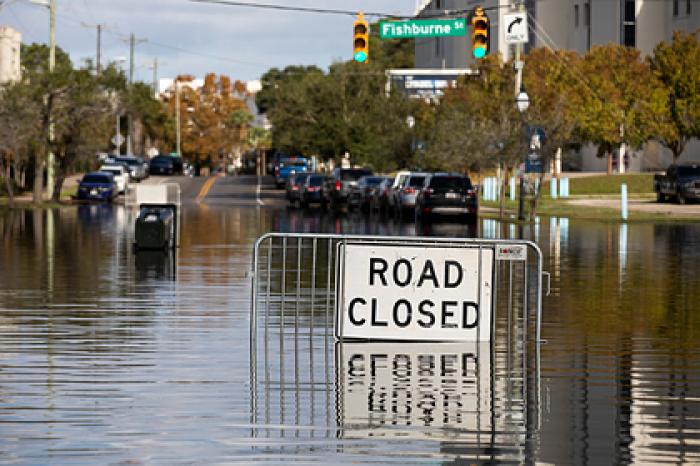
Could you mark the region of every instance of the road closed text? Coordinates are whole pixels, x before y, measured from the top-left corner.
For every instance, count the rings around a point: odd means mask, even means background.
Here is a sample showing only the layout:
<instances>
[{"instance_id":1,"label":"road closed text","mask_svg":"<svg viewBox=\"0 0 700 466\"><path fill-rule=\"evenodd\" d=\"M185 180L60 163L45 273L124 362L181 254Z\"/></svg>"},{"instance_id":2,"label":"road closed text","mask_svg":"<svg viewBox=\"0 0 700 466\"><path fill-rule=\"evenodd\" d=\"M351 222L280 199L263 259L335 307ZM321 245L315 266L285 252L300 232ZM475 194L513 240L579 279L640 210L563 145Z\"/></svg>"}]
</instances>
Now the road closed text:
<instances>
[{"instance_id":1,"label":"road closed text","mask_svg":"<svg viewBox=\"0 0 700 466\"><path fill-rule=\"evenodd\" d=\"M490 334L491 308L492 250L475 248L399 247L349 244L343 247L343 264L342 287L339 294L339 337L368 339L477 341L489 339Z\"/></svg>"}]
</instances>

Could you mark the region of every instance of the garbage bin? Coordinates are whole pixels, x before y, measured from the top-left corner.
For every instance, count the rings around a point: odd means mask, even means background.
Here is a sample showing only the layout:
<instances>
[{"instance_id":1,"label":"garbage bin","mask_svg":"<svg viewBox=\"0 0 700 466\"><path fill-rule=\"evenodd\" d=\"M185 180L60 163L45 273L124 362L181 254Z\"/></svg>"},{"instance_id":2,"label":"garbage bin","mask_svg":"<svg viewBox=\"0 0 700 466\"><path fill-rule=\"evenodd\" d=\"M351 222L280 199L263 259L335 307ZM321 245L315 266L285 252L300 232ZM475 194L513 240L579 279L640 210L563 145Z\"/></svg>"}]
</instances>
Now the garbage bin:
<instances>
[{"instance_id":1,"label":"garbage bin","mask_svg":"<svg viewBox=\"0 0 700 466\"><path fill-rule=\"evenodd\" d=\"M168 206L163 206L157 207L150 206L146 207L142 207L136 220L135 231L135 249L166 249L173 248L176 243L176 237L175 212L173 208Z\"/></svg>"}]
</instances>

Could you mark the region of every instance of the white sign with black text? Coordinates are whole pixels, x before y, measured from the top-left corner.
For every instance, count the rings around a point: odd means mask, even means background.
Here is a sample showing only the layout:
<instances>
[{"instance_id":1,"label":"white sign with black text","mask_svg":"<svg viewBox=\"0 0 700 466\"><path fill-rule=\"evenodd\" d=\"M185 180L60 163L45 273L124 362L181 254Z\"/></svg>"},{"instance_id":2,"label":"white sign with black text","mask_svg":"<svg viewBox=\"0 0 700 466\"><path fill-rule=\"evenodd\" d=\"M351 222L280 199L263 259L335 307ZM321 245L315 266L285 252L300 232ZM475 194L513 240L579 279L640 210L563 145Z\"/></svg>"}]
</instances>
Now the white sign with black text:
<instances>
[{"instance_id":1,"label":"white sign with black text","mask_svg":"<svg viewBox=\"0 0 700 466\"><path fill-rule=\"evenodd\" d=\"M340 246L340 285L338 289L336 336L342 339L425 341L489 341L491 336L494 256L493 248L463 247L451 247L442 245L408 246L345 243Z\"/></svg>"},{"instance_id":2,"label":"white sign with black text","mask_svg":"<svg viewBox=\"0 0 700 466\"><path fill-rule=\"evenodd\" d=\"M503 22L505 29L505 44L520 44L528 42L528 26L527 13L523 12L517 12L519 13L506 14L502 17L504 18Z\"/></svg>"}]
</instances>

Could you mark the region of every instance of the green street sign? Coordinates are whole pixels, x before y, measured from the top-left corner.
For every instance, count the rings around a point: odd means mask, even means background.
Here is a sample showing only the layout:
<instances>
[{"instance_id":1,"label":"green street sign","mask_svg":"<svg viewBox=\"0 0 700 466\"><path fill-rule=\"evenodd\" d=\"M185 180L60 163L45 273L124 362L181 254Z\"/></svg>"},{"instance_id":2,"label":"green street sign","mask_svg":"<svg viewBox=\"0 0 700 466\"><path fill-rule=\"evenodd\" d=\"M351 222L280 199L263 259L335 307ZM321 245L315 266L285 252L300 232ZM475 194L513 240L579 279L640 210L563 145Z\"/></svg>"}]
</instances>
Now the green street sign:
<instances>
[{"instance_id":1,"label":"green street sign","mask_svg":"<svg viewBox=\"0 0 700 466\"><path fill-rule=\"evenodd\" d=\"M380 21L380 38L385 39L391 39L431 37L463 36L467 35L467 24L465 18L456 18L452 19L418 20L394 21Z\"/></svg>"}]
</instances>

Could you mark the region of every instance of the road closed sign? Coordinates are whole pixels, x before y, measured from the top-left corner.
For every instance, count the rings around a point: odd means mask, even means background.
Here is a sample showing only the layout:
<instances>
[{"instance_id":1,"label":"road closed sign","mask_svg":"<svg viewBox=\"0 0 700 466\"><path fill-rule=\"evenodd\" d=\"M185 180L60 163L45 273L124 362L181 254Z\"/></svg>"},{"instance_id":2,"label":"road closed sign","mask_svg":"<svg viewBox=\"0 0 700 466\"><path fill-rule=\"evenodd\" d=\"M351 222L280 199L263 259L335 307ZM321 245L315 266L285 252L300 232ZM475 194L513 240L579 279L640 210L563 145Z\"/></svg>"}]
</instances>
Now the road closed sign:
<instances>
[{"instance_id":1,"label":"road closed sign","mask_svg":"<svg viewBox=\"0 0 700 466\"><path fill-rule=\"evenodd\" d=\"M492 248L439 245L389 245L344 243L340 245L339 282L337 293L337 311L336 334L339 339L422 341L488 341L491 337L494 255Z\"/></svg>"}]
</instances>

